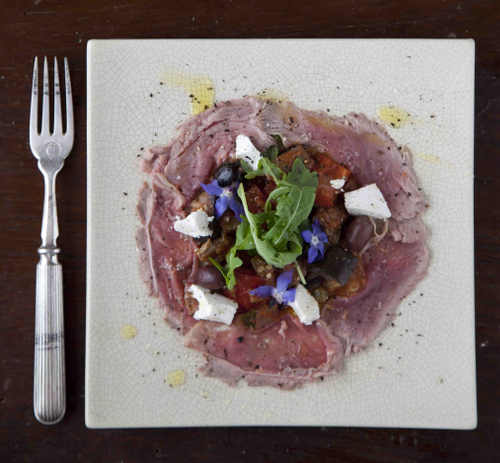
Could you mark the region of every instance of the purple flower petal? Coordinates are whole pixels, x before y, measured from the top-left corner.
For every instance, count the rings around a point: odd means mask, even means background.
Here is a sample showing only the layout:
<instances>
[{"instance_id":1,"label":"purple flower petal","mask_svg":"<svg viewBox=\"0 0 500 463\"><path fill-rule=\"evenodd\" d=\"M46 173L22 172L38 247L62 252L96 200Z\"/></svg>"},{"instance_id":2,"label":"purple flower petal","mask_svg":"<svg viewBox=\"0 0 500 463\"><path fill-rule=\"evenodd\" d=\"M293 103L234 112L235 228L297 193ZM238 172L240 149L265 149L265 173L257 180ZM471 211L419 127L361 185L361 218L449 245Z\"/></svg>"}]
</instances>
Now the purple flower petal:
<instances>
[{"instance_id":1,"label":"purple flower petal","mask_svg":"<svg viewBox=\"0 0 500 463\"><path fill-rule=\"evenodd\" d=\"M322 258L324 255L324 243L320 241L316 247L316 248L319 252Z\"/></svg>"},{"instance_id":2,"label":"purple flower petal","mask_svg":"<svg viewBox=\"0 0 500 463\"><path fill-rule=\"evenodd\" d=\"M218 196L222 194L223 190L218 184L216 180L214 180L208 184L201 183L201 187L209 194L211 195Z\"/></svg>"},{"instance_id":3,"label":"purple flower petal","mask_svg":"<svg viewBox=\"0 0 500 463\"><path fill-rule=\"evenodd\" d=\"M316 261L317 260L318 252L319 252L317 247L311 246L308 251L308 263L310 264Z\"/></svg>"},{"instance_id":4,"label":"purple flower petal","mask_svg":"<svg viewBox=\"0 0 500 463\"><path fill-rule=\"evenodd\" d=\"M295 300L295 296L296 290L295 288L291 289L290 289L284 292L282 296L282 300L284 304L289 304Z\"/></svg>"},{"instance_id":5,"label":"purple flower petal","mask_svg":"<svg viewBox=\"0 0 500 463\"><path fill-rule=\"evenodd\" d=\"M314 234L310 231L312 230L303 230L301 234L305 242L310 243L313 235Z\"/></svg>"},{"instance_id":6,"label":"purple flower petal","mask_svg":"<svg viewBox=\"0 0 500 463\"><path fill-rule=\"evenodd\" d=\"M219 218L227 209L230 198L225 195L221 195L216 201L215 206L216 213L216 217Z\"/></svg>"},{"instance_id":7,"label":"purple flower petal","mask_svg":"<svg viewBox=\"0 0 500 463\"><path fill-rule=\"evenodd\" d=\"M280 274L277 279L277 281L276 288L279 293L283 293L287 289L290 284L292 280L293 274L293 270L289 270Z\"/></svg>"},{"instance_id":8,"label":"purple flower petal","mask_svg":"<svg viewBox=\"0 0 500 463\"><path fill-rule=\"evenodd\" d=\"M241 222L241 215L244 215L244 210L241 203L240 203L234 196L229 199L229 207L233 212L236 218Z\"/></svg>"},{"instance_id":9,"label":"purple flower petal","mask_svg":"<svg viewBox=\"0 0 500 463\"><path fill-rule=\"evenodd\" d=\"M317 235L323 231L321 225L320 225L318 220L317 219L313 221L312 228L313 233Z\"/></svg>"},{"instance_id":10,"label":"purple flower petal","mask_svg":"<svg viewBox=\"0 0 500 463\"><path fill-rule=\"evenodd\" d=\"M320 241L324 243L327 243L328 241L328 237L325 232L321 231L317 234L317 235Z\"/></svg>"},{"instance_id":11,"label":"purple flower petal","mask_svg":"<svg viewBox=\"0 0 500 463\"><path fill-rule=\"evenodd\" d=\"M264 285L266 286L260 286L250 291L250 294L263 298L271 296L274 290L273 286Z\"/></svg>"}]
</instances>

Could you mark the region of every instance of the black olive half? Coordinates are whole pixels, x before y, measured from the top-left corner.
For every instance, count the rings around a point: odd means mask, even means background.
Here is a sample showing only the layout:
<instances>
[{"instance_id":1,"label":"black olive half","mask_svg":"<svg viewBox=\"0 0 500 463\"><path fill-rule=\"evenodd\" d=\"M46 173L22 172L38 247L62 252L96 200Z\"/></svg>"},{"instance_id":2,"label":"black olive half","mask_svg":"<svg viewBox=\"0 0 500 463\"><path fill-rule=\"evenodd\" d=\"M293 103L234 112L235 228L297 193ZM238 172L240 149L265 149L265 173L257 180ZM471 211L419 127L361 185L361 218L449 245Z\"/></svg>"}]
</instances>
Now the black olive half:
<instances>
[{"instance_id":1,"label":"black olive half","mask_svg":"<svg viewBox=\"0 0 500 463\"><path fill-rule=\"evenodd\" d=\"M240 168L239 163L225 163L219 167L214 176L218 183L220 187L225 187L230 185L235 181L239 180L240 172Z\"/></svg>"},{"instance_id":2,"label":"black olive half","mask_svg":"<svg viewBox=\"0 0 500 463\"><path fill-rule=\"evenodd\" d=\"M222 289L225 285L225 281L221 274L215 267L211 265L207 266L200 265L195 272L191 277L191 282L195 284L199 285L205 288L213 290Z\"/></svg>"}]
</instances>

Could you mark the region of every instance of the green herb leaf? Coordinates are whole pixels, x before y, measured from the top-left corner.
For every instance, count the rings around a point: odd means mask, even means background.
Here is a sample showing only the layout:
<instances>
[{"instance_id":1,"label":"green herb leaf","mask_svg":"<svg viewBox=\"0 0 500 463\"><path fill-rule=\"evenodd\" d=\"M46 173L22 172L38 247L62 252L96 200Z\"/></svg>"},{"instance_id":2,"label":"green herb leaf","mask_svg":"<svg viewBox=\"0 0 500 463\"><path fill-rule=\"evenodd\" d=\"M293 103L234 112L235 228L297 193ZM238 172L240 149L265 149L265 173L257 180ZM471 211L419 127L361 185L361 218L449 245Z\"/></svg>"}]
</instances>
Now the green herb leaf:
<instances>
[{"instance_id":1,"label":"green herb leaf","mask_svg":"<svg viewBox=\"0 0 500 463\"><path fill-rule=\"evenodd\" d=\"M220 272L226 281L226 285L228 285L228 281L229 282L227 273L224 268L221 264L211 257L208 258L208 259L213 266Z\"/></svg>"},{"instance_id":2,"label":"green herb leaf","mask_svg":"<svg viewBox=\"0 0 500 463\"><path fill-rule=\"evenodd\" d=\"M276 184L284 178L285 174L280 168L269 159L264 157L259 160L259 168L255 170L248 172L245 176L246 179L252 179L259 176L267 176L271 177Z\"/></svg>"},{"instance_id":3,"label":"green herb leaf","mask_svg":"<svg viewBox=\"0 0 500 463\"><path fill-rule=\"evenodd\" d=\"M251 213L248 207L244 190L242 183L238 189L238 194L242 202L248 222L250 227L250 231L258 253L267 263L276 267L281 268L295 261L298 256L302 253L302 239L298 233L291 233L286 243L282 243L282 245L278 250L271 240L264 239L259 235L262 229L258 226L262 224L268 214L264 213L258 214Z\"/></svg>"},{"instance_id":4,"label":"green herb leaf","mask_svg":"<svg viewBox=\"0 0 500 463\"><path fill-rule=\"evenodd\" d=\"M247 172L245 178L250 179L260 176L270 176L278 186L268 195L263 213L254 214L249 210L242 182L239 186L237 192L243 204L245 215L237 230L235 243L226 256L226 263L224 267L214 260L210 260L225 278L227 289L233 289L236 283L234 271L244 263L237 255L238 251L244 250L257 253L269 264L278 268L282 268L296 261L297 257L302 254L302 238L300 232L308 221L308 217L313 207L318 183L317 174L308 170L300 159L295 160L290 172L286 174L267 157L263 157L259 162L258 170L250 170L242 161L242 166ZM304 276L299 274L303 282Z\"/></svg>"},{"instance_id":5,"label":"green herb leaf","mask_svg":"<svg viewBox=\"0 0 500 463\"><path fill-rule=\"evenodd\" d=\"M279 153L279 149L277 145L272 145L263 152L262 155L266 158L270 159L271 161L275 161Z\"/></svg>"},{"instance_id":6,"label":"green herb leaf","mask_svg":"<svg viewBox=\"0 0 500 463\"><path fill-rule=\"evenodd\" d=\"M285 150L281 135L275 134L270 136L275 140L277 149L278 149L278 153L280 153Z\"/></svg>"},{"instance_id":7,"label":"green herb leaf","mask_svg":"<svg viewBox=\"0 0 500 463\"><path fill-rule=\"evenodd\" d=\"M246 161L244 160L240 160L240 164L242 168L245 172L245 173L249 173L253 171L253 169L251 165Z\"/></svg>"},{"instance_id":8,"label":"green herb leaf","mask_svg":"<svg viewBox=\"0 0 500 463\"><path fill-rule=\"evenodd\" d=\"M270 194L266 203L266 211L270 211L270 200L278 201L275 213L277 219L263 237L267 240L271 240L276 248L281 248L284 242L289 238L289 234L298 231L303 223L308 217L314 204L316 188L318 183L317 174L309 171L300 159L296 159L289 174L285 178L284 180L278 183L278 187Z\"/></svg>"},{"instance_id":9,"label":"green herb leaf","mask_svg":"<svg viewBox=\"0 0 500 463\"><path fill-rule=\"evenodd\" d=\"M302 284L305 285L308 283L306 281L304 275L300 266L298 262L296 260L295 263L297 272Z\"/></svg>"},{"instance_id":10,"label":"green herb leaf","mask_svg":"<svg viewBox=\"0 0 500 463\"><path fill-rule=\"evenodd\" d=\"M292 168L285 179L286 183L292 184L296 186L309 187L317 188L318 184L318 176L316 172L312 172L308 170L305 166L303 162L300 158L296 158L292 166Z\"/></svg>"},{"instance_id":11,"label":"green herb leaf","mask_svg":"<svg viewBox=\"0 0 500 463\"><path fill-rule=\"evenodd\" d=\"M255 248L252 236L250 232L250 227L247 219L243 218L236 231L236 239L234 244L227 254L226 257L226 264L224 267L212 258L209 259L212 264L218 269L225 279L227 288L229 289L233 289L236 283L234 271L243 264L243 261L236 255L239 250L251 250Z\"/></svg>"}]
</instances>

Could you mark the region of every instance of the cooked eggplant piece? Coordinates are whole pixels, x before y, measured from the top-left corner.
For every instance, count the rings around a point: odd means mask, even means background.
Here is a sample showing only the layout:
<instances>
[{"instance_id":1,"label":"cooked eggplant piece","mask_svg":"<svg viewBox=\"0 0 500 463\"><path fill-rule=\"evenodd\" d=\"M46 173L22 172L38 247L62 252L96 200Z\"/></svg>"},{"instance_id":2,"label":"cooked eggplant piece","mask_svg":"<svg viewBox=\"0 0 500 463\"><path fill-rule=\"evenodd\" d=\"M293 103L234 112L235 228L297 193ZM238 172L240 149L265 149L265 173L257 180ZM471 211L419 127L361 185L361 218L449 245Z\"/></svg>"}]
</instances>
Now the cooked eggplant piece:
<instances>
[{"instance_id":1,"label":"cooked eggplant piece","mask_svg":"<svg viewBox=\"0 0 500 463\"><path fill-rule=\"evenodd\" d=\"M274 280L275 273L276 273L273 267L264 261L261 257L257 255L250 259L251 264L257 275L271 282Z\"/></svg>"},{"instance_id":2,"label":"cooked eggplant piece","mask_svg":"<svg viewBox=\"0 0 500 463\"><path fill-rule=\"evenodd\" d=\"M307 278L307 283L306 287L310 292L320 287L324 281L324 280L325 279L318 275L315 276L310 278Z\"/></svg>"},{"instance_id":3,"label":"cooked eggplant piece","mask_svg":"<svg viewBox=\"0 0 500 463\"><path fill-rule=\"evenodd\" d=\"M313 216L313 220L317 220L327 235L330 244L337 244L341 233L342 226L348 215L343 206L336 204L335 206L327 208L321 207L317 208L317 209Z\"/></svg>"},{"instance_id":4,"label":"cooked eggplant piece","mask_svg":"<svg viewBox=\"0 0 500 463\"><path fill-rule=\"evenodd\" d=\"M359 258L347 250L345 250L338 246L331 246L326 253L324 259L310 266L308 270L308 279L312 280L320 276L326 280L335 280L341 286L345 285L356 267Z\"/></svg>"}]
</instances>

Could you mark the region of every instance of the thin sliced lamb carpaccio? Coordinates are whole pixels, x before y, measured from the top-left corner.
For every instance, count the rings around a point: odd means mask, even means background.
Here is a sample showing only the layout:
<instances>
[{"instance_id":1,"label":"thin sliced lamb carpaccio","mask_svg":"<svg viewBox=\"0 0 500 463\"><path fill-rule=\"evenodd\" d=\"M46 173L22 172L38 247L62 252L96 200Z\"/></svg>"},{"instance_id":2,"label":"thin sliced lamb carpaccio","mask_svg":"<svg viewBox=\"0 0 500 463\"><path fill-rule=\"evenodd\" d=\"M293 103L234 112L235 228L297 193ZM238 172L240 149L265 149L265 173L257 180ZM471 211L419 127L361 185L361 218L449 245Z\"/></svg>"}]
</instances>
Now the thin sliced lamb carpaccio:
<instances>
[{"instance_id":1,"label":"thin sliced lamb carpaccio","mask_svg":"<svg viewBox=\"0 0 500 463\"><path fill-rule=\"evenodd\" d=\"M230 326L202 321L196 324L186 337L186 345L208 354L210 360L204 370L209 376L220 376L230 384L234 384L244 377L249 385L273 385L287 390L310 380L323 377L342 365L345 350L340 338L333 336L326 324L320 321L311 326L304 326L293 316L287 315L279 321L261 330L250 330L237 320Z\"/></svg>"},{"instance_id":2,"label":"thin sliced lamb carpaccio","mask_svg":"<svg viewBox=\"0 0 500 463\"><path fill-rule=\"evenodd\" d=\"M426 274L429 258L426 242L427 232L420 216L426 205L412 166L411 153L404 147L398 146L378 123L361 114L333 117L321 112L303 110L288 101L280 103L249 97L220 103L180 125L177 135L168 146L152 147L144 157L142 167L150 179L140 192L138 211L142 225L137 234L142 274L153 295L159 297L167 321L185 335L185 344L206 354L207 363L203 370L207 375L218 377L233 385L242 378L250 385L268 385L289 389L319 379L341 368L345 356L369 345L393 318L400 302ZM366 279L366 286L352 297L334 299L322 312L321 319L310 326L304 326L292 315L288 314L264 329L255 330L240 323L238 315L231 326L193 319L185 305L185 293L190 277L198 268L196 241L173 230L173 222L189 214L189 204L200 191L200 182L207 183L218 166L234 157L235 139L240 134L248 135L260 150L274 144L273 135L280 135L286 147L296 144L306 144L329 154L333 159L349 168L361 185L376 183L386 199L393 216L386 224L372 222L365 217L355 218L346 230L346 242L353 252L364 252L362 257ZM376 236L373 229L386 226L385 236Z\"/></svg>"}]
</instances>

